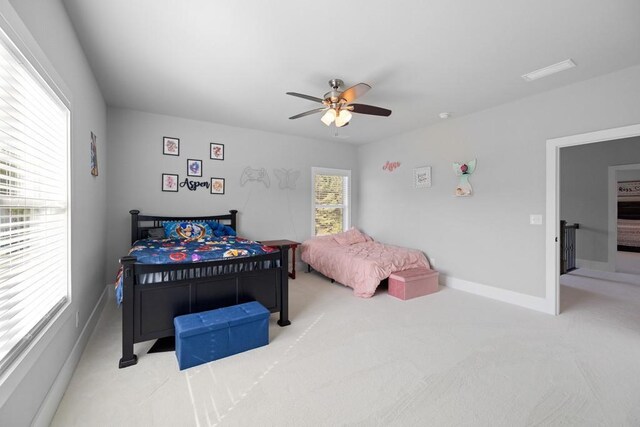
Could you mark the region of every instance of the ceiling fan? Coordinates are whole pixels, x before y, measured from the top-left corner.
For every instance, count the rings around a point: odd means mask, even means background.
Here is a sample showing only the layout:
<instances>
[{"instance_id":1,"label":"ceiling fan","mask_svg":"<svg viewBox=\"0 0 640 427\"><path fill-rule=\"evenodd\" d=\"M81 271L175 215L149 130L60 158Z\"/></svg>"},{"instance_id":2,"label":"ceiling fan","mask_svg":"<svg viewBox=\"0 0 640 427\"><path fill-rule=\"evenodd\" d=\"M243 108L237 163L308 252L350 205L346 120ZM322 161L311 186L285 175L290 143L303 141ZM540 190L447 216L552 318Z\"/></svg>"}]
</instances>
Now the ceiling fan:
<instances>
[{"instance_id":1,"label":"ceiling fan","mask_svg":"<svg viewBox=\"0 0 640 427\"><path fill-rule=\"evenodd\" d=\"M344 83L339 79L333 79L328 82L332 90L324 95L324 99L294 92L287 92L286 94L317 102L325 106L292 116L288 119L295 119L317 113L324 112L321 120L325 125L330 126L332 122L338 127L342 127L349 124L353 113L381 116L387 117L391 115L391 110L379 107L368 105L351 103L357 98L363 95L372 88L367 83L359 83L344 90L340 90Z\"/></svg>"}]
</instances>

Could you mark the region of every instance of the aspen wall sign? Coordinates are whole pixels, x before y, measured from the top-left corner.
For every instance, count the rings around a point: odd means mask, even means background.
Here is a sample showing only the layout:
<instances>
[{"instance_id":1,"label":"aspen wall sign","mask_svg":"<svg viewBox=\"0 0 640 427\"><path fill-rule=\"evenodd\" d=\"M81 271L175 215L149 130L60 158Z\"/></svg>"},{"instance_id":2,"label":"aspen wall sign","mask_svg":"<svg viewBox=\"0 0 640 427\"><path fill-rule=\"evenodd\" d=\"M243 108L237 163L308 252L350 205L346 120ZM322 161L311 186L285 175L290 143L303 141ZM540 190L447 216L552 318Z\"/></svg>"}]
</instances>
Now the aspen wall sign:
<instances>
[{"instance_id":1,"label":"aspen wall sign","mask_svg":"<svg viewBox=\"0 0 640 427\"><path fill-rule=\"evenodd\" d=\"M181 181L178 174L166 173L162 173L162 191L167 192L178 192L179 188L184 188L191 191L195 191L200 188L209 189L211 194L225 194L225 178L211 177L210 181L189 179L189 177L203 177L203 159L187 159L187 178ZM173 137L163 137L163 155L180 157L180 139ZM210 159L217 160L224 160L224 144L214 143L210 143Z\"/></svg>"}]
</instances>

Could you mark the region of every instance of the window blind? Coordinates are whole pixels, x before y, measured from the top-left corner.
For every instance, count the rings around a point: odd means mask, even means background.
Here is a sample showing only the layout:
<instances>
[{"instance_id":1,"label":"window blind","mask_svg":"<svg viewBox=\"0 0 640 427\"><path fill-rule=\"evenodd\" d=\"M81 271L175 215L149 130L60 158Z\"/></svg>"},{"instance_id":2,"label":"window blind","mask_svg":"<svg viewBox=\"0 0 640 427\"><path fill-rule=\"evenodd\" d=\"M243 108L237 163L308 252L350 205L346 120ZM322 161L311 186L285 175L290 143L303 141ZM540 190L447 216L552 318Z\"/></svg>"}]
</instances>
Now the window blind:
<instances>
[{"instance_id":1,"label":"window blind","mask_svg":"<svg viewBox=\"0 0 640 427\"><path fill-rule=\"evenodd\" d=\"M333 234L344 231L349 227L349 181L350 171L313 168L314 202L313 220L314 228L314 235L322 235Z\"/></svg>"},{"instance_id":2,"label":"window blind","mask_svg":"<svg viewBox=\"0 0 640 427\"><path fill-rule=\"evenodd\" d=\"M68 268L68 143L69 110L4 33L0 35L0 374L4 371L26 348L69 299Z\"/></svg>"}]
</instances>

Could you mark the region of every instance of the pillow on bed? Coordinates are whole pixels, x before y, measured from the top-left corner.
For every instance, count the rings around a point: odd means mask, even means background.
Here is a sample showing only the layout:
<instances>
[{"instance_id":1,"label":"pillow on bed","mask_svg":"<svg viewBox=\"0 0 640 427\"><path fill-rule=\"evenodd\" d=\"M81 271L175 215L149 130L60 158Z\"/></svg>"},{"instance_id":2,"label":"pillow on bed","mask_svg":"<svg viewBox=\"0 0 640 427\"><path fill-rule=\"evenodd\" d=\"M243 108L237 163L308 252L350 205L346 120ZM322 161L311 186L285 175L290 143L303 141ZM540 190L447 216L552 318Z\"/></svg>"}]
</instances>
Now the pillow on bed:
<instances>
[{"instance_id":1,"label":"pillow on bed","mask_svg":"<svg viewBox=\"0 0 640 427\"><path fill-rule=\"evenodd\" d=\"M163 225L166 237L172 239L182 239L195 240L207 237L211 237L213 233L209 225L203 222L175 221L165 221Z\"/></svg>"},{"instance_id":2,"label":"pillow on bed","mask_svg":"<svg viewBox=\"0 0 640 427\"><path fill-rule=\"evenodd\" d=\"M339 245L345 246L354 244L359 243L363 243L367 241L365 235L355 228L351 228L345 232L334 235L334 239Z\"/></svg>"},{"instance_id":3,"label":"pillow on bed","mask_svg":"<svg viewBox=\"0 0 640 427\"><path fill-rule=\"evenodd\" d=\"M229 236L236 236L236 231L231 227L215 221L210 221L206 223L208 224L212 230L214 236L218 237Z\"/></svg>"}]
</instances>

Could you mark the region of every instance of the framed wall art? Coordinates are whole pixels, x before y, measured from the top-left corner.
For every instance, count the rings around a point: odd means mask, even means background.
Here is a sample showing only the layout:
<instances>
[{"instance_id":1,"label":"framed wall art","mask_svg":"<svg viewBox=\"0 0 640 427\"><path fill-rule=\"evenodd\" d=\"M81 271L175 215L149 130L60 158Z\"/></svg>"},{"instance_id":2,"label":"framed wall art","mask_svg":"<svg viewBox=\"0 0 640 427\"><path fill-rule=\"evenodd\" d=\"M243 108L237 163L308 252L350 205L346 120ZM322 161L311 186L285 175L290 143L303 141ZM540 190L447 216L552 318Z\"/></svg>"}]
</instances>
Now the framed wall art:
<instances>
[{"instance_id":1,"label":"framed wall art","mask_svg":"<svg viewBox=\"0 0 640 427\"><path fill-rule=\"evenodd\" d=\"M621 200L619 201L624 201L624 197L640 197L640 181L618 181L618 196Z\"/></svg>"},{"instance_id":2,"label":"framed wall art","mask_svg":"<svg viewBox=\"0 0 640 427\"><path fill-rule=\"evenodd\" d=\"M224 144L212 143L210 143L210 158L216 160L224 160Z\"/></svg>"},{"instance_id":3,"label":"framed wall art","mask_svg":"<svg viewBox=\"0 0 640 427\"><path fill-rule=\"evenodd\" d=\"M210 186L210 190L211 194L224 194L225 192L225 179L223 178L218 178L212 177L211 180Z\"/></svg>"},{"instance_id":4,"label":"framed wall art","mask_svg":"<svg viewBox=\"0 0 640 427\"><path fill-rule=\"evenodd\" d=\"M90 157L91 175L98 176L98 172L97 149L96 145L97 141L97 137L92 131L90 135L91 140L90 145Z\"/></svg>"},{"instance_id":5,"label":"framed wall art","mask_svg":"<svg viewBox=\"0 0 640 427\"><path fill-rule=\"evenodd\" d=\"M163 137L163 154L168 155L179 156L179 146L180 142L179 138L169 137Z\"/></svg>"},{"instance_id":6,"label":"framed wall art","mask_svg":"<svg viewBox=\"0 0 640 427\"><path fill-rule=\"evenodd\" d=\"M202 177L202 160L191 159L187 159L187 176L191 176Z\"/></svg>"},{"instance_id":7,"label":"framed wall art","mask_svg":"<svg viewBox=\"0 0 640 427\"><path fill-rule=\"evenodd\" d=\"M178 192L179 176L178 174L162 174L162 191L167 192Z\"/></svg>"},{"instance_id":8,"label":"framed wall art","mask_svg":"<svg viewBox=\"0 0 640 427\"><path fill-rule=\"evenodd\" d=\"M414 182L414 188L426 188L431 187L432 183L431 178L431 167L429 166L414 168L413 172Z\"/></svg>"}]
</instances>

